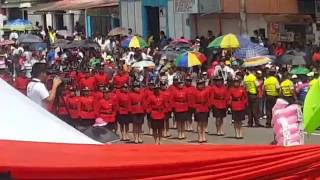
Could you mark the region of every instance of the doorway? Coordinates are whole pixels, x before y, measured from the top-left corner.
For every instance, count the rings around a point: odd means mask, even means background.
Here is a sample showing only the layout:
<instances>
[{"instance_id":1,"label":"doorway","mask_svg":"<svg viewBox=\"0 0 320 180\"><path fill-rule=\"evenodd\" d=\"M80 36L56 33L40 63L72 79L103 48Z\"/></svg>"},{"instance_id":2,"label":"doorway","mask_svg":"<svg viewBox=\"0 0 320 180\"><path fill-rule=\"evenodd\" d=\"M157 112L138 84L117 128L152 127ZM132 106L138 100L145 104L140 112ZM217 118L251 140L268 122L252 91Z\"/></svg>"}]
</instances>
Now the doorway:
<instances>
[{"instance_id":1,"label":"doorway","mask_svg":"<svg viewBox=\"0 0 320 180\"><path fill-rule=\"evenodd\" d=\"M158 43L159 41L160 28L159 15L159 7L156 7L146 6L147 20L147 32L148 38L151 34L152 35L155 43Z\"/></svg>"}]
</instances>

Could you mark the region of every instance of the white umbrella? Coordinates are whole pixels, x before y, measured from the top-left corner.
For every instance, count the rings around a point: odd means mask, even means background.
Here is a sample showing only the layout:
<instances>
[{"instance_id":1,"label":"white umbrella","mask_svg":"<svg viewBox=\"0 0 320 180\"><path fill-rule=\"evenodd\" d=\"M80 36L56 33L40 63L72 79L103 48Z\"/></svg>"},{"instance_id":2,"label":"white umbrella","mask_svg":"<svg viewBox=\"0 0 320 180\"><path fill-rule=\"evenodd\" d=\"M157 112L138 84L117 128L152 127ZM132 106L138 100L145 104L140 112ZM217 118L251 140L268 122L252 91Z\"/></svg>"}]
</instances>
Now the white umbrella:
<instances>
[{"instance_id":1,"label":"white umbrella","mask_svg":"<svg viewBox=\"0 0 320 180\"><path fill-rule=\"evenodd\" d=\"M151 67L155 67L155 63L151 61L147 61L143 60L145 61L140 61L133 64L132 67L134 68L138 68Z\"/></svg>"}]
</instances>

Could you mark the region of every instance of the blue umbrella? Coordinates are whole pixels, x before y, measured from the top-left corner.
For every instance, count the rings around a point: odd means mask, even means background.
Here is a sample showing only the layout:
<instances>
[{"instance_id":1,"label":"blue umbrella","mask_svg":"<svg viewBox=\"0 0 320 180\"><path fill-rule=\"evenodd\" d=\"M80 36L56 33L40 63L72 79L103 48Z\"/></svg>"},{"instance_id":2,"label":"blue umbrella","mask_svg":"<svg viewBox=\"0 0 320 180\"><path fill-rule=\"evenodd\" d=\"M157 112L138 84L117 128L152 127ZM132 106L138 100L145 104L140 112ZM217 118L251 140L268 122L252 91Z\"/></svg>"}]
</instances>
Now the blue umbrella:
<instances>
[{"instance_id":1,"label":"blue umbrella","mask_svg":"<svg viewBox=\"0 0 320 180\"><path fill-rule=\"evenodd\" d=\"M266 48L257 44L250 42L243 45L246 47L242 47L234 52L233 56L237 58L244 59L250 58L252 57L268 55L269 54L269 50Z\"/></svg>"}]
</instances>

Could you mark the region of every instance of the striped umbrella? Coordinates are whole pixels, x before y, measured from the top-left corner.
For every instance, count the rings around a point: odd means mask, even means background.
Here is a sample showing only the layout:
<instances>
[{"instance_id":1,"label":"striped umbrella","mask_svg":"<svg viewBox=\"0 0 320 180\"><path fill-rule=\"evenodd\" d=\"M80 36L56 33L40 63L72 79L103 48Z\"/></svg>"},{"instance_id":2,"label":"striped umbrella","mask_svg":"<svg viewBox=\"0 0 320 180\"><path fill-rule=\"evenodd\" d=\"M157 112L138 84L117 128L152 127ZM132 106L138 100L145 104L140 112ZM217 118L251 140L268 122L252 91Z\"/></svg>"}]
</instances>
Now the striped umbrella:
<instances>
[{"instance_id":1,"label":"striped umbrella","mask_svg":"<svg viewBox=\"0 0 320 180\"><path fill-rule=\"evenodd\" d=\"M175 63L177 67L191 67L203 64L207 59L206 56L201 53L192 51L191 51L180 54L178 57L177 56Z\"/></svg>"},{"instance_id":2,"label":"striped umbrella","mask_svg":"<svg viewBox=\"0 0 320 180\"><path fill-rule=\"evenodd\" d=\"M237 49L233 54L233 58L234 57L241 59L247 59L252 57L268 55L269 54L269 50L268 49L264 47L259 45L260 44L251 43L250 41L250 44L246 47Z\"/></svg>"},{"instance_id":3,"label":"striped umbrella","mask_svg":"<svg viewBox=\"0 0 320 180\"><path fill-rule=\"evenodd\" d=\"M254 57L246 59L242 65L244 67L253 67L263 65L273 61L272 59L266 56L256 56L258 57Z\"/></svg>"},{"instance_id":4,"label":"striped umbrella","mask_svg":"<svg viewBox=\"0 0 320 180\"><path fill-rule=\"evenodd\" d=\"M147 47L147 43L140 37L136 36L130 36L128 37L121 42L122 47L125 48L143 48Z\"/></svg>"}]
</instances>

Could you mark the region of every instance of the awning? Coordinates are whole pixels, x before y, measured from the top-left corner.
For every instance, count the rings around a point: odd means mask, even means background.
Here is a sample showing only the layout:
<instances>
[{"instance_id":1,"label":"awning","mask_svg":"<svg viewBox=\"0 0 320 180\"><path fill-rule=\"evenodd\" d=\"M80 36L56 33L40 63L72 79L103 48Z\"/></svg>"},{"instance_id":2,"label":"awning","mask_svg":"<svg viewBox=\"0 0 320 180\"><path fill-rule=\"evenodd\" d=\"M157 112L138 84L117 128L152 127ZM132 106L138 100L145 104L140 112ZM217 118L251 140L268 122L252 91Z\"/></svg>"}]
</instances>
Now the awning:
<instances>
[{"instance_id":1,"label":"awning","mask_svg":"<svg viewBox=\"0 0 320 180\"><path fill-rule=\"evenodd\" d=\"M279 23L294 24L308 24L313 22L313 20L311 16L309 15L296 15L290 14L292 15L285 14L281 14L283 15L265 15L264 17L267 22Z\"/></svg>"},{"instance_id":2,"label":"awning","mask_svg":"<svg viewBox=\"0 0 320 180\"><path fill-rule=\"evenodd\" d=\"M88 9L102 7L118 6L119 4L119 0L63 0L59 1L53 2L39 4L29 9L32 11L58 11L75 10Z\"/></svg>"}]
</instances>

